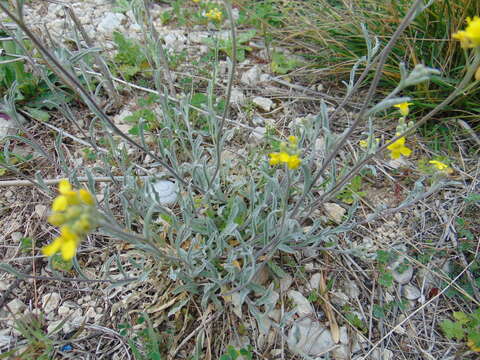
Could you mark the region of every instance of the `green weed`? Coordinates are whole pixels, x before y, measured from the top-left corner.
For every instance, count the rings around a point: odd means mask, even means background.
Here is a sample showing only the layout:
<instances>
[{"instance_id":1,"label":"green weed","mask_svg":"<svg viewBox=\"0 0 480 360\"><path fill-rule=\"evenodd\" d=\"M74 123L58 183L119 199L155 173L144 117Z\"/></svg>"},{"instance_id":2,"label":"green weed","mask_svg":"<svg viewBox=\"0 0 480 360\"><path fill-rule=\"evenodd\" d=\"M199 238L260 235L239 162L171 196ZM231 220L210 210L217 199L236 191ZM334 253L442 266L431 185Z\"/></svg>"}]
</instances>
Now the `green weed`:
<instances>
[{"instance_id":1,"label":"green weed","mask_svg":"<svg viewBox=\"0 0 480 360\"><path fill-rule=\"evenodd\" d=\"M0 355L0 359L36 360L47 360L52 359L58 348L65 341L58 341L53 339L53 335L61 329L63 325L62 321L51 334L46 334L46 321L42 315L37 315L29 314L15 321L14 327L25 341L24 345L8 351Z\"/></svg>"},{"instance_id":2,"label":"green weed","mask_svg":"<svg viewBox=\"0 0 480 360\"><path fill-rule=\"evenodd\" d=\"M117 53L114 58L114 59L117 64L117 70L126 80L130 80L139 74L144 77L149 78L151 74L151 68L143 49L140 43L135 40L127 38L119 32L113 32L113 39L117 47Z\"/></svg>"},{"instance_id":3,"label":"green weed","mask_svg":"<svg viewBox=\"0 0 480 360\"><path fill-rule=\"evenodd\" d=\"M234 347L232 346L228 346L227 349L226 353L221 356L219 360L235 360L242 356L244 360L252 360L253 358L252 348L250 345L246 348L242 348L238 350Z\"/></svg>"},{"instance_id":4,"label":"green weed","mask_svg":"<svg viewBox=\"0 0 480 360\"><path fill-rule=\"evenodd\" d=\"M161 337L159 333L154 329L147 314L142 314L136 321L137 325L145 324L146 328L139 330L134 330L132 326L128 323L123 323L118 325L120 335L126 337L129 346L136 360L162 360L162 342L167 341L168 337Z\"/></svg>"},{"instance_id":5,"label":"green weed","mask_svg":"<svg viewBox=\"0 0 480 360\"><path fill-rule=\"evenodd\" d=\"M366 195L365 191L361 191L363 185L362 176L357 174L352 180L349 185L346 186L336 197L345 203L349 204L353 204L354 201Z\"/></svg>"},{"instance_id":6,"label":"green weed","mask_svg":"<svg viewBox=\"0 0 480 360\"><path fill-rule=\"evenodd\" d=\"M245 60L246 56L246 52L253 49L246 44L256 35L256 30L252 29L244 32L239 33L237 38L236 53L236 57L237 61L241 62ZM232 52L233 44L231 38L225 39L216 39L208 38L203 40L204 43L209 46L213 49L217 48L228 56L232 58Z\"/></svg>"},{"instance_id":7,"label":"green weed","mask_svg":"<svg viewBox=\"0 0 480 360\"><path fill-rule=\"evenodd\" d=\"M480 352L480 309L477 309L469 314L461 311L453 313L454 321L448 320L444 320L439 324L446 337L450 339L455 339L458 341L467 341L467 346L472 350L476 352Z\"/></svg>"}]
</instances>

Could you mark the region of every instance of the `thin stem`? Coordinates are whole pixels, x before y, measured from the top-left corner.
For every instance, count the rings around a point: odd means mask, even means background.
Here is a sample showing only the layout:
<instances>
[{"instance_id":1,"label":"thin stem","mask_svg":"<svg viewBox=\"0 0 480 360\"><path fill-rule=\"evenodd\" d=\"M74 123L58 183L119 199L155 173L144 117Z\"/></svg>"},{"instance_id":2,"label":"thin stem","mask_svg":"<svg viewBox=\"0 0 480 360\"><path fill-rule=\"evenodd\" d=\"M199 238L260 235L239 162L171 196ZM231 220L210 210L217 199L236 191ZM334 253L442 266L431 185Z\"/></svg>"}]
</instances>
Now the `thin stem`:
<instances>
[{"instance_id":1,"label":"thin stem","mask_svg":"<svg viewBox=\"0 0 480 360\"><path fill-rule=\"evenodd\" d=\"M124 230L118 227L112 225L104 221L99 221L98 224L100 227L105 229L115 235L122 236L133 241L136 241L145 244L151 248L151 250L160 257L175 262L185 262L184 260L173 256L167 255L162 251L154 244L149 240L143 237L130 233L125 232Z\"/></svg>"},{"instance_id":2,"label":"thin stem","mask_svg":"<svg viewBox=\"0 0 480 360\"><path fill-rule=\"evenodd\" d=\"M17 186L38 186L33 181L29 179L30 180L6 180L0 181L0 187ZM124 176L116 176L112 177L94 177L91 179L95 182L105 182L122 181L124 178ZM65 178L60 178L58 179L51 179L43 180L44 185L55 185ZM88 182L91 180L86 177L79 177L75 179L79 182ZM149 176L141 176L138 178L149 178Z\"/></svg>"},{"instance_id":3,"label":"thin stem","mask_svg":"<svg viewBox=\"0 0 480 360\"><path fill-rule=\"evenodd\" d=\"M215 141L216 159L216 165L215 170L208 184L206 192L210 190L217 176L221 166L222 152L222 140L223 130L228 114L230 103L232 90L236 68L237 59L236 58L237 47L236 40L236 31L235 24L232 12L232 8L230 3L228 0L224 0L225 7L230 24L231 30L232 51L231 58L231 64L226 94L226 99L224 111L218 127Z\"/></svg>"},{"instance_id":4,"label":"thin stem","mask_svg":"<svg viewBox=\"0 0 480 360\"><path fill-rule=\"evenodd\" d=\"M29 178L21 173L19 170L12 166L0 162L0 167L2 167L9 171L10 171L25 179L23 181L25 185L30 185L35 186L43 192L45 191L44 187L34 180ZM51 193L47 193L47 196L51 196ZM15 181L19 181L21 180L17 180Z\"/></svg>"},{"instance_id":5,"label":"thin stem","mask_svg":"<svg viewBox=\"0 0 480 360\"><path fill-rule=\"evenodd\" d=\"M163 47L157 31L153 24L151 15L149 7L149 0L144 0L143 5L144 3L144 8L146 17L145 21L146 21L153 38L155 45L158 49L158 53L161 64L162 63L164 70L163 72L166 80L167 80L169 87L170 96L175 96L176 93L173 78L170 71L168 61L165 55L165 51ZM160 89L157 89L159 93L160 93Z\"/></svg>"},{"instance_id":6,"label":"thin stem","mask_svg":"<svg viewBox=\"0 0 480 360\"><path fill-rule=\"evenodd\" d=\"M291 178L290 169L289 171L285 165L286 171L286 183L285 192L284 196L282 200L282 206L283 210L281 216L280 227L275 237L265 246L261 249L255 254L255 258L258 259L265 254L275 249L277 245L281 242L284 229L285 222L288 212L288 201L290 193Z\"/></svg>"},{"instance_id":7,"label":"thin stem","mask_svg":"<svg viewBox=\"0 0 480 360\"><path fill-rule=\"evenodd\" d=\"M106 89L108 93L113 100L117 104L119 101L119 97L114 85L111 74L107 66L101 57L97 52L93 52L94 60L103 76L103 79L106 80ZM63 5L65 6L70 17L80 32L85 42L88 47L93 48L94 46L92 40L85 30L81 22L78 18L73 10L72 6L68 5Z\"/></svg>"}]
</instances>

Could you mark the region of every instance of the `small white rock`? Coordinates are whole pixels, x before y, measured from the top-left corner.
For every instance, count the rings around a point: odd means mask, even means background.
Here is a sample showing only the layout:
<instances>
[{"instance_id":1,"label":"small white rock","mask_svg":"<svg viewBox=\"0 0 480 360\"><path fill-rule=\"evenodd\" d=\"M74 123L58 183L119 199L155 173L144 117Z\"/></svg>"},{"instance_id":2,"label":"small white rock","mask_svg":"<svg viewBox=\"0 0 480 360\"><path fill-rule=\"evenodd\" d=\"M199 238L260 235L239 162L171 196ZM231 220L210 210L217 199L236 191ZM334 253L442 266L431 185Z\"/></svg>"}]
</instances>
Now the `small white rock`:
<instances>
[{"instance_id":1,"label":"small white rock","mask_svg":"<svg viewBox=\"0 0 480 360\"><path fill-rule=\"evenodd\" d=\"M345 293L349 298L354 299L359 297L360 295L360 291L357 284L352 280L347 280L342 283L342 286Z\"/></svg>"},{"instance_id":2,"label":"small white rock","mask_svg":"<svg viewBox=\"0 0 480 360\"><path fill-rule=\"evenodd\" d=\"M349 302L349 298L347 295L340 291L335 291L331 293L331 300L332 304L340 306L344 306L345 305Z\"/></svg>"},{"instance_id":3,"label":"small white rock","mask_svg":"<svg viewBox=\"0 0 480 360\"><path fill-rule=\"evenodd\" d=\"M322 276L321 273L317 273L313 274L309 281L309 285L311 290L314 291L319 290L320 281Z\"/></svg>"},{"instance_id":4,"label":"small white rock","mask_svg":"<svg viewBox=\"0 0 480 360\"><path fill-rule=\"evenodd\" d=\"M436 285L436 281L435 277L432 272L432 271L426 268L423 268L419 269L416 275L416 279L417 279L419 284L425 287L432 287Z\"/></svg>"},{"instance_id":5,"label":"small white rock","mask_svg":"<svg viewBox=\"0 0 480 360\"><path fill-rule=\"evenodd\" d=\"M129 26L129 30L133 32L141 32L142 29L140 25L136 23L134 23Z\"/></svg>"},{"instance_id":6,"label":"small white rock","mask_svg":"<svg viewBox=\"0 0 480 360\"><path fill-rule=\"evenodd\" d=\"M387 349L383 349L376 348L371 354L371 359L374 360L389 360L393 359L393 353L391 350Z\"/></svg>"},{"instance_id":7,"label":"small white rock","mask_svg":"<svg viewBox=\"0 0 480 360\"><path fill-rule=\"evenodd\" d=\"M11 239L16 243L18 243L23 237L23 233L21 232L13 232L11 235Z\"/></svg>"},{"instance_id":8,"label":"small white rock","mask_svg":"<svg viewBox=\"0 0 480 360\"><path fill-rule=\"evenodd\" d=\"M72 332L76 327L77 326L73 325L71 321L66 321L63 325L62 330L64 334L67 334Z\"/></svg>"},{"instance_id":9,"label":"small white rock","mask_svg":"<svg viewBox=\"0 0 480 360\"><path fill-rule=\"evenodd\" d=\"M266 74L261 74L260 77L259 82L261 83L270 81L271 77L270 75Z\"/></svg>"},{"instance_id":10,"label":"small white rock","mask_svg":"<svg viewBox=\"0 0 480 360\"><path fill-rule=\"evenodd\" d=\"M348 344L349 343L348 330L346 326L341 326L339 330L340 330L340 335L339 337L340 343L344 344Z\"/></svg>"},{"instance_id":11,"label":"small white rock","mask_svg":"<svg viewBox=\"0 0 480 360\"><path fill-rule=\"evenodd\" d=\"M333 358L336 360L347 360L351 359L350 354L349 346L344 344L340 344L342 345L336 347L332 352Z\"/></svg>"},{"instance_id":12,"label":"small white rock","mask_svg":"<svg viewBox=\"0 0 480 360\"><path fill-rule=\"evenodd\" d=\"M287 274L286 276L281 279L280 280L280 292L285 292L289 289L293 282L293 278L289 275Z\"/></svg>"},{"instance_id":13,"label":"small white rock","mask_svg":"<svg viewBox=\"0 0 480 360\"><path fill-rule=\"evenodd\" d=\"M412 285L408 284L407 284L403 286L402 290L402 294L406 299L411 300L415 300L419 298L420 298L421 294L420 290L416 287Z\"/></svg>"},{"instance_id":14,"label":"small white rock","mask_svg":"<svg viewBox=\"0 0 480 360\"><path fill-rule=\"evenodd\" d=\"M90 318L94 318L96 315L96 313L93 307L92 307L88 308L88 309L85 314L85 317Z\"/></svg>"},{"instance_id":15,"label":"small white rock","mask_svg":"<svg viewBox=\"0 0 480 360\"><path fill-rule=\"evenodd\" d=\"M304 264L304 270L307 272L312 272L316 270L314 264L311 262Z\"/></svg>"},{"instance_id":16,"label":"small white rock","mask_svg":"<svg viewBox=\"0 0 480 360\"><path fill-rule=\"evenodd\" d=\"M47 206L42 204L38 204L36 205L35 206L35 214L39 217L41 218L46 216L47 214Z\"/></svg>"},{"instance_id":17,"label":"small white rock","mask_svg":"<svg viewBox=\"0 0 480 360\"><path fill-rule=\"evenodd\" d=\"M241 90L237 88L233 88L231 93L231 97L230 100L232 104L241 106L244 105L246 98L244 94Z\"/></svg>"},{"instance_id":18,"label":"small white rock","mask_svg":"<svg viewBox=\"0 0 480 360\"><path fill-rule=\"evenodd\" d=\"M63 316L67 315L70 311L70 309L66 306L63 305L58 308L58 315Z\"/></svg>"},{"instance_id":19,"label":"small white rock","mask_svg":"<svg viewBox=\"0 0 480 360\"><path fill-rule=\"evenodd\" d=\"M150 185L149 189L149 193L152 198L152 200L156 200L157 198L161 205L167 205L172 204L176 201L177 197L178 188L176 184L170 181L166 180L160 180Z\"/></svg>"},{"instance_id":20,"label":"small white rock","mask_svg":"<svg viewBox=\"0 0 480 360\"><path fill-rule=\"evenodd\" d=\"M331 219L337 223L341 223L344 215L345 215L346 211L344 208L339 205L335 203L325 203L324 206L327 216Z\"/></svg>"},{"instance_id":21,"label":"small white rock","mask_svg":"<svg viewBox=\"0 0 480 360\"><path fill-rule=\"evenodd\" d=\"M4 291L8 289L8 287L9 287L7 282L4 280L0 280L0 291Z\"/></svg>"},{"instance_id":22,"label":"small white rock","mask_svg":"<svg viewBox=\"0 0 480 360\"><path fill-rule=\"evenodd\" d=\"M395 169L403 168L404 167L408 167L409 163L404 158L400 158L398 159L393 159L387 162L387 165L392 168Z\"/></svg>"},{"instance_id":23,"label":"small white rock","mask_svg":"<svg viewBox=\"0 0 480 360\"><path fill-rule=\"evenodd\" d=\"M307 299L299 292L294 290L290 290L289 292L288 290L288 297L293 301L296 306L295 310L298 315L301 316L306 316L314 313L314 309L313 307Z\"/></svg>"},{"instance_id":24,"label":"small white rock","mask_svg":"<svg viewBox=\"0 0 480 360\"><path fill-rule=\"evenodd\" d=\"M59 294L55 292L51 292L53 293L48 293L43 296L42 299L42 307L45 313L47 314L51 313L58 308L61 299L60 294Z\"/></svg>"},{"instance_id":25,"label":"small white rock","mask_svg":"<svg viewBox=\"0 0 480 360\"><path fill-rule=\"evenodd\" d=\"M188 36L190 42L200 44L204 43L204 40L209 38L209 33L204 31L193 31L189 33Z\"/></svg>"},{"instance_id":26,"label":"small white rock","mask_svg":"<svg viewBox=\"0 0 480 360\"><path fill-rule=\"evenodd\" d=\"M395 281L400 284L403 285L409 283L413 276L413 267L408 265L406 268L402 266L402 272L397 271L398 267L392 270L392 275Z\"/></svg>"},{"instance_id":27,"label":"small white rock","mask_svg":"<svg viewBox=\"0 0 480 360\"><path fill-rule=\"evenodd\" d=\"M187 39L182 33L176 32L172 32L165 35L164 38L165 43L165 47L172 50L180 50L184 48L186 43Z\"/></svg>"},{"instance_id":28,"label":"small white rock","mask_svg":"<svg viewBox=\"0 0 480 360\"><path fill-rule=\"evenodd\" d=\"M126 18L124 14L118 13L114 13L109 12L105 13L103 18L100 22L97 29L98 31L103 33L110 34L115 30L117 30L121 25L122 21Z\"/></svg>"},{"instance_id":29,"label":"small white rock","mask_svg":"<svg viewBox=\"0 0 480 360\"><path fill-rule=\"evenodd\" d=\"M10 336L11 330L12 329L4 329L0 330L0 347L3 347L9 344L14 340L13 336Z\"/></svg>"},{"instance_id":30,"label":"small white rock","mask_svg":"<svg viewBox=\"0 0 480 360\"><path fill-rule=\"evenodd\" d=\"M257 126L264 126L265 124L265 118L262 117L257 115L254 115L252 119L252 123Z\"/></svg>"},{"instance_id":31,"label":"small white rock","mask_svg":"<svg viewBox=\"0 0 480 360\"><path fill-rule=\"evenodd\" d=\"M58 328L60 324L63 320L59 319L61 320L57 320L50 322L47 328L47 333L50 334L52 334L56 329L57 331L60 330L56 328Z\"/></svg>"},{"instance_id":32,"label":"small white rock","mask_svg":"<svg viewBox=\"0 0 480 360\"><path fill-rule=\"evenodd\" d=\"M26 305L20 300L17 298L16 298L7 303L7 306L13 314L17 314L21 313L25 308L26 310Z\"/></svg>"},{"instance_id":33,"label":"small white rock","mask_svg":"<svg viewBox=\"0 0 480 360\"><path fill-rule=\"evenodd\" d=\"M318 354L322 354L330 350L335 344L329 330L318 322L306 317L295 323L292 327L288 335L287 342L291 351L302 354L302 353L313 356Z\"/></svg>"},{"instance_id":34,"label":"small white rock","mask_svg":"<svg viewBox=\"0 0 480 360\"><path fill-rule=\"evenodd\" d=\"M274 107L274 103L271 99L263 97L254 97L252 100L253 103L258 107L264 111L268 112Z\"/></svg>"},{"instance_id":35,"label":"small white rock","mask_svg":"<svg viewBox=\"0 0 480 360\"><path fill-rule=\"evenodd\" d=\"M73 319L78 318L83 318L82 313L82 309L80 308L76 308L78 309L75 309L71 315L72 320Z\"/></svg>"},{"instance_id":36,"label":"small white rock","mask_svg":"<svg viewBox=\"0 0 480 360\"><path fill-rule=\"evenodd\" d=\"M256 144L258 144L263 140L264 136L266 133L266 128L262 127L255 127L250 135L250 140Z\"/></svg>"},{"instance_id":37,"label":"small white rock","mask_svg":"<svg viewBox=\"0 0 480 360\"><path fill-rule=\"evenodd\" d=\"M261 73L260 68L257 66L253 66L252 68L242 74L241 79L241 83L245 84L246 85L252 86L256 85L259 81Z\"/></svg>"}]
</instances>

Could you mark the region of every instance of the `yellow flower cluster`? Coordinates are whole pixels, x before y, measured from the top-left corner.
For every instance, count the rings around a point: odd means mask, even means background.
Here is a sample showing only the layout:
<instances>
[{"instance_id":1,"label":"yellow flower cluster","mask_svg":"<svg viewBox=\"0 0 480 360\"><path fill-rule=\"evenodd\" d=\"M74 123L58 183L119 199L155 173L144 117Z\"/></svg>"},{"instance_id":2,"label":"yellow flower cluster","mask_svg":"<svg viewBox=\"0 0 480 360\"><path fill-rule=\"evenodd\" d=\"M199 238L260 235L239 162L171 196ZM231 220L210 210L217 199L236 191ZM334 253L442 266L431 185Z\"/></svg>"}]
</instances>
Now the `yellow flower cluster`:
<instances>
[{"instance_id":1,"label":"yellow flower cluster","mask_svg":"<svg viewBox=\"0 0 480 360\"><path fill-rule=\"evenodd\" d=\"M222 17L222 12L216 7L212 9L205 13L205 17L215 21L221 21Z\"/></svg>"},{"instance_id":2,"label":"yellow flower cluster","mask_svg":"<svg viewBox=\"0 0 480 360\"><path fill-rule=\"evenodd\" d=\"M474 48L480 46L480 17L476 16L472 19L467 16L467 26L465 30L458 31L452 35L453 38L459 40L463 48Z\"/></svg>"},{"instance_id":3,"label":"yellow flower cluster","mask_svg":"<svg viewBox=\"0 0 480 360\"><path fill-rule=\"evenodd\" d=\"M298 140L295 136L289 136L288 140L288 144L284 143L281 144L281 152L274 152L269 154L269 164L273 166L281 164L286 164L289 169L296 169L301 165L301 160L296 152L297 152L297 148Z\"/></svg>"},{"instance_id":4,"label":"yellow flower cluster","mask_svg":"<svg viewBox=\"0 0 480 360\"><path fill-rule=\"evenodd\" d=\"M366 139L368 140L361 140L359 141L359 145L363 148L368 148L368 143L369 145L370 138ZM380 139L378 138L374 138L372 142L374 146L375 145L378 145L380 141Z\"/></svg>"},{"instance_id":5,"label":"yellow flower cluster","mask_svg":"<svg viewBox=\"0 0 480 360\"><path fill-rule=\"evenodd\" d=\"M299 155L289 155L288 153L284 152L277 152L273 153L270 153L269 156L270 157L269 162L270 165L277 165L283 163L287 164L288 169L297 169L300 165L301 163L301 159L297 156Z\"/></svg>"},{"instance_id":6,"label":"yellow flower cluster","mask_svg":"<svg viewBox=\"0 0 480 360\"><path fill-rule=\"evenodd\" d=\"M387 149L391 151L391 155L390 153L392 159L396 159L400 158L401 154L407 157L411 155L412 151L412 150L405 146L405 141L406 141L405 137L402 137L387 147Z\"/></svg>"},{"instance_id":7,"label":"yellow flower cluster","mask_svg":"<svg viewBox=\"0 0 480 360\"><path fill-rule=\"evenodd\" d=\"M439 161L435 160L432 160L428 162L431 164L437 169L441 171L448 169L448 165L445 164Z\"/></svg>"},{"instance_id":8,"label":"yellow flower cluster","mask_svg":"<svg viewBox=\"0 0 480 360\"><path fill-rule=\"evenodd\" d=\"M52 212L48 219L49 223L60 228L60 235L50 244L42 248L42 253L47 256L52 256L59 251L65 261L69 261L75 256L78 245L83 237L94 228L94 222L93 212L95 201L92 194L84 188L77 191L73 190L71 185L68 180L64 179L59 182L58 190L59 194L54 200L52 204Z\"/></svg>"},{"instance_id":9,"label":"yellow flower cluster","mask_svg":"<svg viewBox=\"0 0 480 360\"><path fill-rule=\"evenodd\" d=\"M387 147L390 152L391 159L399 159L402 155L407 157L411 155L412 150L405 145L406 140L405 137L401 137ZM397 128L397 133L396 131L397 136L402 133L409 129L412 123L406 124L406 118L409 113L409 106L413 104L408 102L404 102L399 104L394 105L394 107L398 108L402 116L399 121Z\"/></svg>"},{"instance_id":10,"label":"yellow flower cluster","mask_svg":"<svg viewBox=\"0 0 480 360\"><path fill-rule=\"evenodd\" d=\"M439 172L443 173L444 174L451 174L453 173L453 169L446 164L440 161L436 160L430 160L429 163L430 164Z\"/></svg>"},{"instance_id":11,"label":"yellow flower cluster","mask_svg":"<svg viewBox=\"0 0 480 360\"><path fill-rule=\"evenodd\" d=\"M409 106L412 105L413 105L413 103L405 102L402 103L394 105L394 107L398 108L402 116L407 117L409 113Z\"/></svg>"}]
</instances>

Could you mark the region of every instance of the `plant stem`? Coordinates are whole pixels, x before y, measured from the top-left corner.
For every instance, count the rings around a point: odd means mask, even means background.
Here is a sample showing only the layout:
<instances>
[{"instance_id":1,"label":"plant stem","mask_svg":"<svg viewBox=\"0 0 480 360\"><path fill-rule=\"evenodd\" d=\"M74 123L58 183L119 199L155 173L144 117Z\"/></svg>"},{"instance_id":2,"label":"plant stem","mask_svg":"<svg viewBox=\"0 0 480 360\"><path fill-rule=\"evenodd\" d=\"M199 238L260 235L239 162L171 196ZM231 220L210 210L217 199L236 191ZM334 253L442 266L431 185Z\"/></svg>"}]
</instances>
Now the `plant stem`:
<instances>
[{"instance_id":1,"label":"plant stem","mask_svg":"<svg viewBox=\"0 0 480 360\"><path fill-rule=\"evenodd\" d=\"M213 174L208 184L206 191L207 192L210 190L217 176L221 166L222 152L222 140L223 130L228 113L231 98L231 94L233 85L236 68L237 59L236 58L237 47L236 46L236 31L235 24L232 12L232 8L231 3L227 0L223 0L226 9L230 24L231 30L232 51L231 60L231 65L229 73L229 77L227 86L225 107L223 113L220 123L218 127L215 141L216 161L216 166Z\"/></svg>"}]
</instances>

